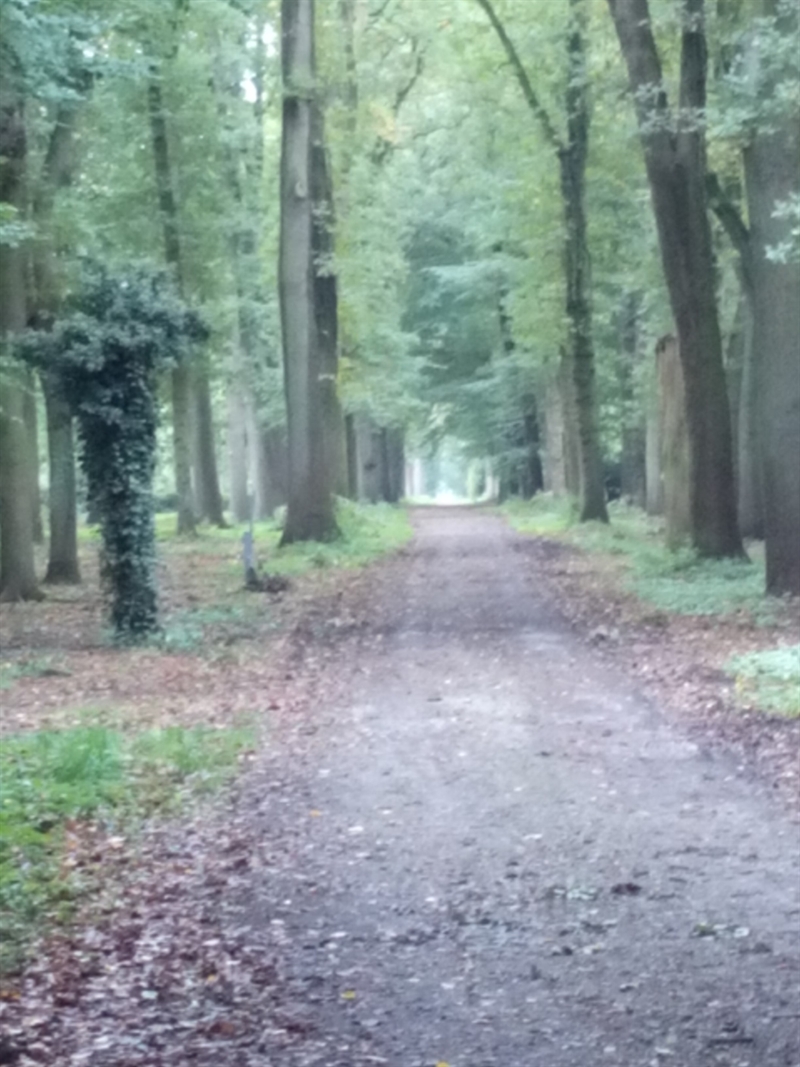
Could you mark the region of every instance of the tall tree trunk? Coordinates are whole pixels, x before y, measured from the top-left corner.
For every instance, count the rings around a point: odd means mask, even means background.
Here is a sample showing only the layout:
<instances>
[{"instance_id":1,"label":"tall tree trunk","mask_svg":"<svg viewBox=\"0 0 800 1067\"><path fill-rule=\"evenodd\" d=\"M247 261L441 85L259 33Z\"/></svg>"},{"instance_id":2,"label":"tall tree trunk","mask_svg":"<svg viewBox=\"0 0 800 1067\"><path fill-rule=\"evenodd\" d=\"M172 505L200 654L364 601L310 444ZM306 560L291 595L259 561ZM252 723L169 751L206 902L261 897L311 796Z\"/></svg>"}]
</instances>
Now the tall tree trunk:
<instances>
[{"instance_id":1,"label":"tall tree trunk","mask_svg":"<svg viewBox=\"0 0 800 1067\"><path fill-rule=\"evenodd\" d=\"M737 439L738 458L737 469L738 509L740 529L743 537L763 539L764 531L762 471L760 438L761 434L758 398L758 377L754 344L754 325L752 307L752 297L743 297L742 302L741 339L741 373L738 402Z\"/></svg>"},{"instance_id":2,"label":"tall tree trunk","mask_svg":"<svg viewBox=\"0 0 800 1067\"><path fill-rule=\"evenodd\" d=\"M320 384L322 391L325 442L324 449L326 460L330 467L330 480L334 491L340 495L347 495L347 479L346 439L343 410L338 395L338 314L337 283L333 261L335 247L334 232L334 209L333 192L325 142L323 105L319 101L313 110L312 122L313 140L311 164L312 170L313 229L312 238L315 267L314 285L319 353L322 370Z\"/></svg>"},{"instance_id":3,"label":"tall tree trunk","mask_svg":"<svg viewBox=\"0 0 800 1067\"><path fill-rule=\"evenodd\" d=\"M671 549L676 549L687 541L691 533L690 494L690 453L687 426L684 378L676 339L670 334L658 341L656 348L660 416L659 434L660 457L667 545Z\"/></svg>"},{"instance_id":4,"label":"tall tree trunk","mask_svg":"<svg viewBox=\"0 0 800 1067\"><path fill-rule=\"evenodd\" d=\"M193 377L194 420L194 462L197 517L221 528L226 526L216 460L214 424L208 368L198 361Z\"/></svg>"},{"instance_id":5,"label":"tall tree trunk","mask_svg":"<svg viewBox=\"0 0 800 1067\"><path fill-rule=\"evenodd\" d=\"M338 535L335 519L331 463L326 455L326 398L333 384L321 348L321 341L330 342L330 335L321 338L321 330L330 329L330 280L320 277L315 260L314 190L320 179L313 174L314 104L312 97L315 76L313 0L282 0L282 67L284 84L281 165L281 221L279 267L279 284L288 424L289 464L289 499L282 543L306 540L328 541ZM320 296L326 295L329 301L320 307Z\"/></svg>"},{"instance_id":6,"label":"tall tree trunk","mask_svg":"<svg viewBox=\"0 0 800 1067\"><path fill-rule=\"evenodd\" d=\"M559 381L557 377L548 382L545 395L545 444L544 489L556 496L564 496L567 490L565 467L565 445L563 407L563 401Z\"/></svg>"},{"instance_id":7,"label":"tall tree trunk","mask_svg":"<svg viewBox=\"0 0 800 1067\"><path fill-rule=\"evenodd\" d=\"M32 368L26 368L24 375L24 416L28 442L28 451L30 490L33 513L33 535L36 546L44 544L44 528L42 520L42 505L39 472L40 468L39 457L39 426L37 402L36 379Z\"/></svg>"},{"instance_id":8,"label":"tall tree trunk","mask_svg":"<svg viewBox=\"0 0 800 1067\"><path fill-rule=\"evenodd\" d=\"M563 439L564 481L566 492L571 496L577 498L580 490L580 456L574 379L572 354L562 348L559 365L559 388L561 400Z\"/></svg>"},{"instance_id":9,"label":"tall tree trunk","mask_svg":"<svg viewBox=\"0 0 800 1067\"><path fill-rule=\"evenodd\" d=\"M45 581L50 583L76 584L80 582L77 534L76 466L72 412L61 394L56 375L43 372L40 377L46 407L49 474L48 516L49 520L49 554ZM56 315L62 301L56 262L56 251L52 229L52 211L58 192L71 184L74 166L74 137L80 105L71 100L59 104L33 203L33 210L37 225L37 234L34 246L35 307L30 318L48 320Z\"/></svg>"},{"instance_id":10,"label":"tall tree trunk","mask_svg":"<svg viewBox=\"0 0 800 1067\"><path fill-rule=\"evenodd\" d=\"M34 517L31 493L29 442L25 420L25 389L22 368L6 367L0 373L0 600L11 601L41 598L34 565ZM24 103L12 81L10 71L0 70L0 202L12 206L22 213L26 207L25 176L27 147L25 126ZM0 244L0 349L15 334L25 329L27 322L26 289L26 247Z\"/></svg>"},{"instance_id":11,"label":"tall tree trunk","mask_svg":"<svg viewBox=\"0 0 800 1067\"><path fill-rule=\"evenodd\" d=\"M645 460L645 426L635 387L636 368L641 363L640 320L642 292L632 291L625 294L619 313L619 326L618 330L620 354L619 369L620 396L623 408L622 447L621 454L621 490L623 497L644 508L646 479Z\"/></svg>"},{"instance_id":12,"label":"tall tree trunk","mask_svg":"<svg viewBox=\"0 0 800 1067\"><path fill-rule=\"evenodd\" d=\"M183 288L181 247L169 151L168 135L160 72L153 70L147 89L148 112L166 260L173 270L179 287ZM171 375L173 422L174 471L178 513L177 530L179 534L194 535L197 529L192 490L191 467L192 417L192 370L183 360L173 370Z\"/></svg>"},{"instance_id":13,"label":"tall tree trunk","mask_svg":"<svg viewBox=\"0 0 800 1067\"><path fill-rule=\"evenodd\" d=\"M768 251L788 240L790 227L786 220L775 217L775 205L800 194L800 120L794 115L776 118L756 130L744 156L752 254L754 333L763 493L767 586L768 593L800 595L800 265L796 249L781 262L769 258ZM774 0L763 0L763 14L776 14L778 10ZM794 30L798 14L793 6L786 15L791 24L785 28ZM755 62L761 61L756 49L764 46L754 42Z\"/></svg>"},{"instance_id":14,"label":"tall tree trunk","mask_svg":"<svg viewBox=\"0 0 800 1067\"><path fill-rule=\"evenodd\" d=\"M50 478L49 487L49 518L50 530L49 555L45 581L49 583L76 584L80 582L77 537L77 510L76 477L72 415L69 406L60 394L58 383L46 374L41 377L46 406L48 450Z\"/></svg>"},{"instance_id":15,"label":"tall tree trunk","mask_svg":"<svg viewBox=\"0 0 800 1067\"><path fill-rule=\"evenodd\" d=\"M660 61L652 31L647 0L608 0L634 93L666 280L677 330L686 391L688 429L691 448L691 511L693 544L701 555L712 557L742 556L743 550L737 522L730 418L716 301L710 225L707 212L705 138L701 123L683 118L677 124L670 112L664 86ZM705 106L706 52L703 17L703 0L683 0L680 107L683 114L703 115Z\"/></svg>"},{"instance_id":16,"label":"tall tree trunk","mask_svg":"<svg viewBox=\"0 0 800 1067\"><path fill-rule=\"evenodd\" d=\"M254 513L257 519L269 519L274 515L276 508L285 504L288 496L288 465L286 431L285 426L262 427L254 416L251 423L253 428L254 492Z\"/></svg>"},{"instance_id":17,"label":"tall tree trunk","mask_svg":"<svg viewBox=\"0 0 800 1067\"><path fill-rule=\"evenodd\" d=\"M245 522L250 518L251 508L248 486L248 445L247 408L238 382L233 381L228 384L227 396L228 414L227 443L228 447L230 509L234 522L239 523Z\"/></svg>"}]
</instances>

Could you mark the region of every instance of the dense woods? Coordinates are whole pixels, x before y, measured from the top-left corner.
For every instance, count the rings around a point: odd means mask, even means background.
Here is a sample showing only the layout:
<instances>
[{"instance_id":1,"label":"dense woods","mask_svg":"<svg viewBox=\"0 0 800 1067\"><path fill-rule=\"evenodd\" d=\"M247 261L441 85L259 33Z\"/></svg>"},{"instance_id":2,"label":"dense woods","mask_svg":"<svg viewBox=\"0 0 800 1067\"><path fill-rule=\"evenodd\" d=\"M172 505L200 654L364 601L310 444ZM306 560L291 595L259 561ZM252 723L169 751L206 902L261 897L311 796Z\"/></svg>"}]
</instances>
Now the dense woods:
<instances>
[{"instance_id":1,"label":"dense woods","mask_svg":"<svg viewBox=\"0 0 800 1067\"><path fill-rule=\"evenodd\" d=\"M336 497L391 501L435 492L445 469L457 471L450 484L489 498L546 491L576 498L581 520L608 521L608 492L666 517L666 538L712 559L744 555L743 538L764 538L769 593L800 593L800 31L795 0L281 0L3 0L0 26L0 598L37 599L45 582L79 582L76 521L108 517L88 478L86 397L62 387L70 368L102 363L86 263L125 299L129 265L170 275L170 313L151 307L158 339L142 375L153 383L146 450L119 474L137 484L116 506L149 509L153 499L175 511L179 533L267 516L286 503L284 541L336 539ZM138 326L128 320L113 341L121 363L146 349ZM46 575L36 576L33 549L44 524L50 548Z\"/></svg>"}]
</instances>

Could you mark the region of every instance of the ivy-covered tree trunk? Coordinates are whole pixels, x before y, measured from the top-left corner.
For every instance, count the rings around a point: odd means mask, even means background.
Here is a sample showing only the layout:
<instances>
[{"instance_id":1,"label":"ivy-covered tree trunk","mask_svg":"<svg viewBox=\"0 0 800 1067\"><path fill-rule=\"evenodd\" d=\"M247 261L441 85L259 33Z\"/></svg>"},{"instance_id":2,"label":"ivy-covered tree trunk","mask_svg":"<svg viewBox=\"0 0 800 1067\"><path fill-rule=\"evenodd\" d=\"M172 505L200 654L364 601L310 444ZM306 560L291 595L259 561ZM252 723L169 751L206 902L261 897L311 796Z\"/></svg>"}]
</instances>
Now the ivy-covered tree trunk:
<instances>
[{"instance_id":1,"label":"ivy-covered tree trunk","mask_svg":"<svg viewBox=\"0 0 800 1067\"><path fill-rule=\"evenodd\" d=\"M717 311L711 231L707 212L705 139L702 124L687 117L702 114L705 106L706 50L703 20L703 0L684 0L681 66L680 110L686 117L677 124L669 108L647 0L608 0L627 67L636 105L666 281L677 329L686 390L688 430L691 448L691 511L693 544L700 554L710 557L742 556L743 550L737 522L730 416Z\"/></svg>"},{"instance_id":2,"label":"ivy-covered tree trunk","mask_svg":"<svg viewBox=\"0 0 800 1067\"><path fill-rule=\"evenodd\" d=\"M30 451L25 419L25 376L22 369L5 366L0 373L0 600L11 601L40 598L34 563L34 516L30 470ZM27 148L23 99L11 82L11 71L0 70L0 202L23 213L26 205L25 178ZM27 317L26 292L26 249L0 243L0 351L13 335L25 329Z\"/></svg>"},{"instance_id":3,"label":"ivy-covered tree trunk","mask_svg":"<svg viewBox=\"0 0 800 1067\"><path fill-rule=\"evenodd\" d=\"M170 161L167 127L160 76L157 71L153 71L147 89L148 110L166 260L175 272L178 283L182 289L182 262L176 203ZM179 362L171 371L174 471L178 513L177 528L178 534L193 535L197 531L191 477L192 409L193 400L191 367Z\"/></svg>"},{"instance_id":4,"label":"ivy-covered tree trunk","mask_svg":"<svg viewBox=\"0 0 800 1067\"><path fill-rule=\"evenodd\" d=\"M338 535L335 519L331 463L326 453L325 406L331 385L320 344L320 329L330 328L330 304L320 306L320 295L332 296L329 282L321 278L315 264L314 207L313 191L320 179L313 174L314 105L314 0L282 0L282 68L284 85L281 163L281 216L279 269L279 284L288 426L289 466L289 496L283 543L306 540L326 541Z\"/></svg>"}]
</instances>

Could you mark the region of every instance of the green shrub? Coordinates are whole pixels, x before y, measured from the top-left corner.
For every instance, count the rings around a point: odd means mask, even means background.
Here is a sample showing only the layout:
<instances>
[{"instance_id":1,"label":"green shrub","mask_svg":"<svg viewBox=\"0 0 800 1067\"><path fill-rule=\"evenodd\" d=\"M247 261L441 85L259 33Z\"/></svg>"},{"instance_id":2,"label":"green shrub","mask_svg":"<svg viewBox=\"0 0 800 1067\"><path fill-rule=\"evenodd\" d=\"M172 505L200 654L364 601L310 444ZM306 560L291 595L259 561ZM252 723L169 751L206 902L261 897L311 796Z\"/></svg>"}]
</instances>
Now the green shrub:
<instances>
[{"instance_id":1,"label":"green shrub","mask_svg":"<svg viewBox=\"0 0 800 1067\"><path fill-rule=\"evenodd\" d=\"M626 570L625 585L633 593L656 608L669 613L692 615L722 615L740 611L748 611L758 623L772 623L777 605L764 595L765 581L763 560L702 560L692 549L684 548L672 551L665 545L662 520L649 518L642 510L622 504L609 505L610 523L577 523L570 501L542 494L529 502L515 502L503 508L513 526L521 532L560 539L587 551L619 556Z\"/></svg>"},{"instance_id":2,"label":"green shrub","mask_svg":"<svg viewBox=\"0 0 800 1067\"><path fill-rule=\"evenodd\" d=\"M14 966L22 957L34 925L46 920L65 918L80 882L62 862L65 828L74 821L91 822L116 830L133 828L145 816L174 810L193 795L204 794L220 786L236 770L239 754L253 743L254 732L245 727L222 730L203 727L151 729L131 735L99 725L6 736L0 751L0 970Z\"/></svg>"},{"instance_id":3,"label":"green shrub","mask_svg":"<svg viewBox=\"0 0 800 1067\"><path fill-rule=\"evenodd\" d=\"M737 696L743 701L787 717L800 717L800 645L792 645L735 656L726 665L726 669L735 677Z\"/></svg>"}]
</instances>

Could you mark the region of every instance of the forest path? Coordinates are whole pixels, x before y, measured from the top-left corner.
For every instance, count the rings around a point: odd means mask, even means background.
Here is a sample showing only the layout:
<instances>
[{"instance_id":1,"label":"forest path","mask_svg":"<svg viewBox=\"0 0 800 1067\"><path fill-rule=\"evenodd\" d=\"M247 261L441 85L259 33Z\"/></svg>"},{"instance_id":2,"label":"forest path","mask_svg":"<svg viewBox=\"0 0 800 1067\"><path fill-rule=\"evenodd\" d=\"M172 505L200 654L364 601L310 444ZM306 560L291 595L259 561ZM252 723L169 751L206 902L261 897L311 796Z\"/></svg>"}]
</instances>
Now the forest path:
<instances>
[{"instance_id":1,"label":"forest path","mask_svg":"<svg viewBox=\"0 0 800 1067\"><path fill-rule=\"evenodd\" d=\"M266 758L275 789L261 804L262 838L289 837L291 843L248 886L245 909L255 927L270 925L282 947L285 988L306 1010L288 1029L305 1035L289 1047L285 1028L267 1029L260 1046L271 1065L430 1067L659 1067L800 1067L798 1000L800 901L797 828L758 787L737 777L728 759L697 749L572 635L536 579L526 541L491 514L463 509L416 510L416 539L406 553L373 571L364 636L356 642L353 689L339 706L318 708L313 736L303 733L301 751L277 739ZM286 780L299 792L287 808Z\"/></svg>"}]
</instances>

